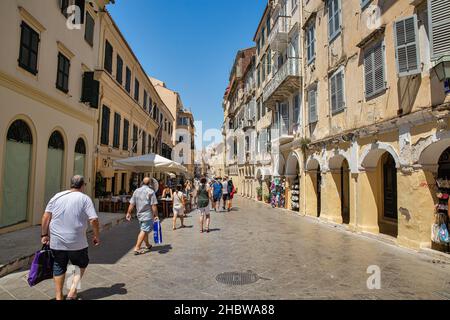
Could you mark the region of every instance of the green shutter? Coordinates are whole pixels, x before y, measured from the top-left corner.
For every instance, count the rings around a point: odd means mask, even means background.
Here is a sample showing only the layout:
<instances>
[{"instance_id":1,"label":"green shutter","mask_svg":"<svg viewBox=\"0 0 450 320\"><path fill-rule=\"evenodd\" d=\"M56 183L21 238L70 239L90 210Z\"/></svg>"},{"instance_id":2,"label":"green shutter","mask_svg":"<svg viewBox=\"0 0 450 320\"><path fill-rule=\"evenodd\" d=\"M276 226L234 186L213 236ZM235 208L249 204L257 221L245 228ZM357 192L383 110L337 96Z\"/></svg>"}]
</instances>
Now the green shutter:
<instances>
[{"instance_id":1,"label":"green shutter","mask_svg":"<svg viewBox=\"0 0 450 320\"><path fill-rule=\"evenodd\" d=\"M308 93L309 113L309 123L313 123L317 122L317 107L316 98L317 96L316 89L312 90L311 89Z\"/></svg>"},{"instance_id":2,"label":"green shutter","mask_svg":"<svg viewBox=\"0 0 450 320\"><path fill-rule=\"evenodd\" d=\"M450 0L429 0L428 3L429 21L431 40L431 56L434 61L444 55L450 55Z\"/></svg>"},{"instance_id":3,"label":"green shutter","mask_svg":"<svg viewBox=\"0 0 450 320\"><path fill-rule=\"evenodd\" d=\"M395 22L395 31L394 33L395 37L396 57L397 69L399 77L420 73L419 53L418 40L417 19L415 15Z\"/></svg>"}]
</instances>

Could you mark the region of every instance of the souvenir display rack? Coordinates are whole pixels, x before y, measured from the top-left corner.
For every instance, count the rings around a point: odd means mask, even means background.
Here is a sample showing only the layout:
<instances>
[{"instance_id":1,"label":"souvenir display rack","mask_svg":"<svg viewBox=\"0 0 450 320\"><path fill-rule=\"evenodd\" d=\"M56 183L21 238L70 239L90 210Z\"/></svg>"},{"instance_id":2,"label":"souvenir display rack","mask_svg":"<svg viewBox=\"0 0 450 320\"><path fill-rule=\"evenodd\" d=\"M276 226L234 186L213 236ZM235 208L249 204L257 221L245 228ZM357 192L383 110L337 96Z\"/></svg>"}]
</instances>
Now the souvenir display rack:
<instances>
[{"instance_id":1,"label":"souvenir display rack","mask_svg":"<svg viewBox=\"0 0 450 320\"><path fill-rule=\"evenodd\" d=\"M299 179L297 175L292 185L291 192L291 207L293 211L299 211L300 190L299 187Z\"/></svg>"},{"instance_id":2,"label":"souvenir display rack","mask_svg":"<svg viewBox=\"0 0 450 320\"><path fill-rule=\"evenodd\" d=\"M432 227L436 229L444 224L448 227L446 228L449 229L449 209L450 187L450 180L444 179L437 179L436 182L438 190L437 194L438 202L436 206L435 215L435 225ZM432 237L432 247L433 249L450 253L450 243L443 243L439 240L439 236L436 235L436 231L434 231Z\"/></svg>"}]
</instances>

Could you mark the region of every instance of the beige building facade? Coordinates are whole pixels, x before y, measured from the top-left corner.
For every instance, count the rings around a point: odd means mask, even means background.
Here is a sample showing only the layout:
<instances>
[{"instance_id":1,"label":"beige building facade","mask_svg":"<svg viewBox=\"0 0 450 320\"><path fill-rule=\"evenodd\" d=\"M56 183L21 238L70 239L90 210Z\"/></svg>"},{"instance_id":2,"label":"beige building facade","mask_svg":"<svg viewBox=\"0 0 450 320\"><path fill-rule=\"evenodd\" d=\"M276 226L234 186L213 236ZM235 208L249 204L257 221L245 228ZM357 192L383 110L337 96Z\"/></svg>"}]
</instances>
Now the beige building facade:
<instances>
[{"instance_id":1,"label":"beige building facade","mask_svg":"<svg viewBox=\"0 0 450 320\"><path fill-rule=\"evenodd\" d=\"M100 34L99 15L109 1L93 1L92 5L77 1L17 1L1 1L0 6L0 23L2 31L3 48L0 53L0 113L0 233L7 232L39 224L47 202L56 192L70 187L70 179L75 173L86 176L87 192L92 197L95 183L94 164L91 160L95 156L96 136L96 125L98 102L93 99L89 102L81 103L87 96L84 78L96 69ZM79 4L80 14L75 21L67 11L67 5Z\"/></svg>"},{"instance_id":2,"label":"beige building facade","mask_svg":"<svg viewBox=\"0 0 450 320\"><path fill-rule=\"evenodd\" d=\"M97 185L96 196L107 194L117 195L123 193L128 193L137 186L141 178L132 172L114 166L114 160L142 155L150 153L157 153L170 159L173 146L172 138L174 117L159 95L151 81L117 26L107 11L101 14L101 36L99 62L100 67L95 72L95 78L100 84L100 111L98 121L99 125L96 140L98 155L96 159ZM165 176L158 176L155 178L165 178Z\"/></svg>"},{"instance_id":3,"label":"beige building facade","mask_svg":"<svg viewBox=\"0 0 450 320\"><path fill-rule=\"evenodd\" d=\"M449 119L450 35L446 30L450 30L450 7L445 0L389 1L329 0L275 1L269 1L254 39L257 44L256 63L257 80L256 99L271 113L267 120L270 131L270 160L266 169L256 161L255 187L266 185L261 180L279 184L283 199L280 206L332 223L345 225L349 230L385 236L399 245L416 249L423 248L446 249L431 242L431 228L436 222L436 205L441 203L436 194L448 192L443 186L449 177L450 142L449 137ZM265 74L261 61L270 49L272 60L266 65ZM270 29L265 45L263 30ZM256 158L263 156L258 148ZM257 119L256 132L260 130Z\"/></svg>"},{"instance_id":4,"label":"beige building facade","mask_svg":"<svg viewBox=\"0 0 450 320\"><path fill-rule=\"evenodd\" d=\"M174 119L173 125L175 129L172 134L172 142L174 146L173 153L173 160L184 165L187 169L186 178L190 179L194 178L195 172L195 122L193 114L189 110L184 107L180 94L168 88L165 83L159 80L152 78L152 83L154 84L155 88L167 107L168 107Z\"/></svg>"}]
</instances>

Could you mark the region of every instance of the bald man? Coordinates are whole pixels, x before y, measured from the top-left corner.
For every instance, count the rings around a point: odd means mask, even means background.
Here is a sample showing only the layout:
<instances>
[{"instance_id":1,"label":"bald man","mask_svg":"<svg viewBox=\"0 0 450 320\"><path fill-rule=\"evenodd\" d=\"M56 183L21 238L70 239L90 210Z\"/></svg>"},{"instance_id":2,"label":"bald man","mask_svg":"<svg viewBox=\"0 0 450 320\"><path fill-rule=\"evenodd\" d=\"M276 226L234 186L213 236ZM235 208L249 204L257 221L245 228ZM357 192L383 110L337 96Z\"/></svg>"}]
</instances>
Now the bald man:
<instances>
[{"instance_id":1,"label":"bald man","mask_svg":"<svg viewBox=\"0 0 450 320\"><path fill-rule=\"evenodd\" d=\"M131 220L133 209L136 208L137 215L140 225L140 231L135 248L134 253L136 256L150 252L152 247L149 241L149 235L153 228L153 221L158 218L157 201L156 195L154 190L150 188L151 179L147 177L142 181L142 186L135 191L131 199L126 218L129 222ZM147 246L142 249L141 246L144 241Z\"/></svg>"}]
</instances>

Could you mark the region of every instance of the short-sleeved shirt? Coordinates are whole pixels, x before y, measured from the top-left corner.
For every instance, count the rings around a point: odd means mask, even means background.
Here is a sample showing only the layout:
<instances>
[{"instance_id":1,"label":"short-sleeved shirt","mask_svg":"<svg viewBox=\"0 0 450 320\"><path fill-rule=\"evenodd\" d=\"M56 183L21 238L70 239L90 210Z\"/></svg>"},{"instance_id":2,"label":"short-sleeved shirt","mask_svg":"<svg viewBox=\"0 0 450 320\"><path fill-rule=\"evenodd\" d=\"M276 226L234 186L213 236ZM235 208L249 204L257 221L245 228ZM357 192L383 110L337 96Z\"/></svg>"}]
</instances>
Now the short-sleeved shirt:
<instances>
[{"instance_id":1,"label":"short-sleeved shirt","mask_svg":"<svg viewBox=\"0 0 450 320\"><path fill-rule=\"evenodd\" d=\"M228 181L224 181L223 183L222 181L222 191L223 189L222 193L225 195L229 193L228 190Z\"/></svg>"},{"instance_id":2,"label":"short-sleeved shirt","mask_svg":"<svg viewBox=\"0 0 450 320\"><path fill-rule=\"evenodd\" d=\"M54 250L71 251L75 251L82 250L88 247L86 233L88 226L89 220L98 219L92 200L86 195L80 192L74 192L66 191L56 194L49 202L45 211L51 214L51 220L49 228L50 232L50 248Z\"/></svg>"},{"instance_id":3,"label":"short-sleeved shirt","mask_svg":"<svg viewBox=\"0 0 450 320\"><path fill-rule=\"evenodd\" d=\"M137 215L138 220L142 222L144 221L148 221L153 219L152 206L158 204L155 192L149 187L149 186L145 185L135 191L130 201L130 203L136 207Z\"/></svg>"},{"instance_id":4,"label":"short-sleeved shirt","mask_svg":"<svg viewBox=\"0 0 450 320\"><path fill-rule=\"evenodd\" d=\"M222 193L222 188L223 188L221 183L219 182L217 182L213 184L213 191L214 195L218 195Z\"/></svg>"}]
</instances>

